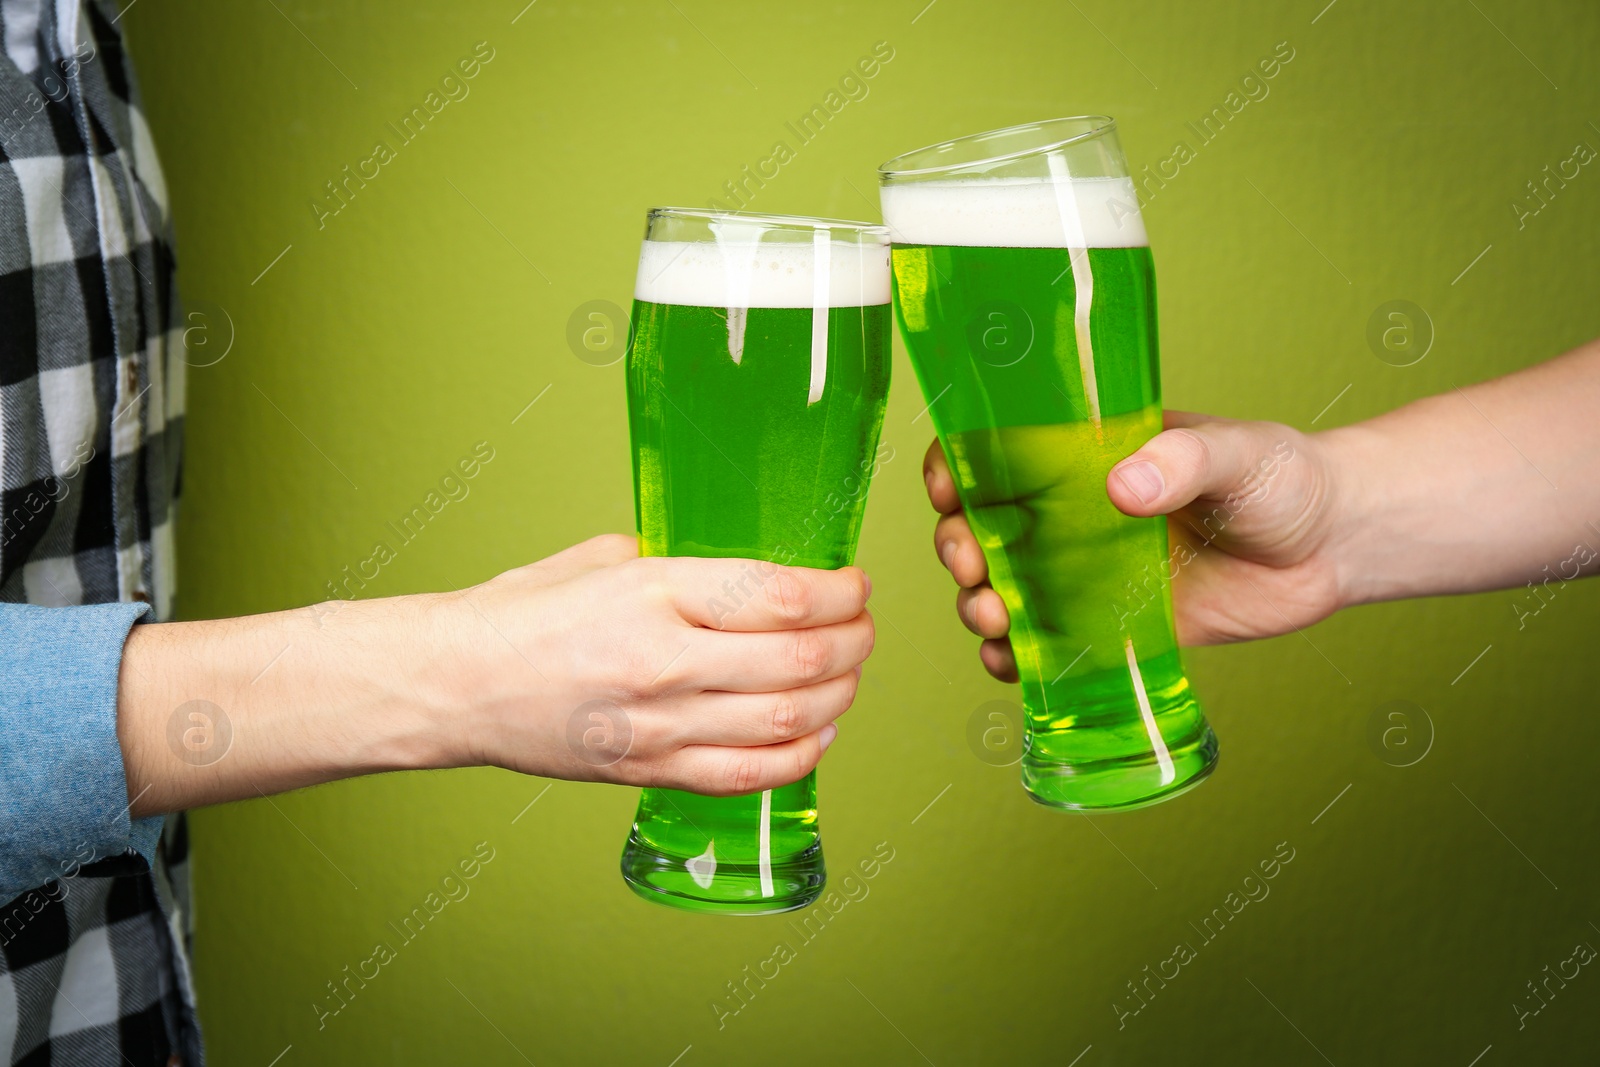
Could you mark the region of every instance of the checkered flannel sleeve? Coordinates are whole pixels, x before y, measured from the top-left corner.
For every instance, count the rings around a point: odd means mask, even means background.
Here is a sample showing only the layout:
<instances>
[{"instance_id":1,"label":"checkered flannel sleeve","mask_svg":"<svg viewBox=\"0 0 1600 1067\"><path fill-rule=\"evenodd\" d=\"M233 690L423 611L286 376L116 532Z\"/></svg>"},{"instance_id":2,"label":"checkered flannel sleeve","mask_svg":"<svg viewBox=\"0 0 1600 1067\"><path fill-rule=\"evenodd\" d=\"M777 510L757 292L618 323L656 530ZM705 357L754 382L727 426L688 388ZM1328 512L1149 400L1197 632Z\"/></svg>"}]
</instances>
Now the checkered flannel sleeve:
<instances>
[{"instance_id":1,"label":"checkered flannel sleeve","mask_svg":"<svg viewBox=\"0 0 1600 1067\"><path fill-rule=\"evenodd\" d=\"M129 820L115 728L115 686L123 638L138 615L170 618L173 585L172 530L183 419L182 328L173 280L165 186L116 25L119 6L85 0L0 0L0 538L0 820L0 1064L202 1063L185 947L187 842L180 815L158 843L159 820Z\"/></svg>"}]
</instances>

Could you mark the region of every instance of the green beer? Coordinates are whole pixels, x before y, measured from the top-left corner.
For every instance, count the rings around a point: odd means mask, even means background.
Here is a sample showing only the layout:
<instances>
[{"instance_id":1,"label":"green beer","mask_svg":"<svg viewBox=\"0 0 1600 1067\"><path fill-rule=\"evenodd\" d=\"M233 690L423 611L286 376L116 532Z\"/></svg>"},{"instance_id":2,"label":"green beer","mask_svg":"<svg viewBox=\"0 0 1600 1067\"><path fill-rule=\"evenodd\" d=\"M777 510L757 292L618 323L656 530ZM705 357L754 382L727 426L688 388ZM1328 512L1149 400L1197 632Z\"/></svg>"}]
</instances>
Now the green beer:
<instances>
[{"instance_id":1,"label":"green beer","mask_svg":"<svg viewBox=\"0 0 1600 1067\"><path fill-rule=\"evenodd\" d=\"M887 232L880 227L817 220L661 209L651 214L640 262L627 367L636 510L642 554L750 558L753 562L708 605L714 621L732 617L755 595L776 564L836 569L852 562L877 450L889 380L889 297ZM825 880L813 773L791 785L741 797L712 798L672 789L645 789L621 865L629 886L648 899L685 909L758 915L801 907L819 896Z\"/></svg>"},{"instance_id":2,"label":"green beer","mask_svg":"<svg viewBox=\"0 0 1600 1067\"><path fill-rule=\"evenodd\" d=\"M910 154L883 167L882 209L893 236L894 301L905 341L993 584L1008 608L1028 730L1022 781L1032 797L1048 806L1078 810L1124 810L1163 800L1201 781L1216 762L1217 744L1185 677L1174 633L1165 519L1127 517L1110 505L1105 486L1109 470L1162 429L1153 265L1137 203L1109 120L1074 119L982 135Z\"/></svg>"}]
</instances>

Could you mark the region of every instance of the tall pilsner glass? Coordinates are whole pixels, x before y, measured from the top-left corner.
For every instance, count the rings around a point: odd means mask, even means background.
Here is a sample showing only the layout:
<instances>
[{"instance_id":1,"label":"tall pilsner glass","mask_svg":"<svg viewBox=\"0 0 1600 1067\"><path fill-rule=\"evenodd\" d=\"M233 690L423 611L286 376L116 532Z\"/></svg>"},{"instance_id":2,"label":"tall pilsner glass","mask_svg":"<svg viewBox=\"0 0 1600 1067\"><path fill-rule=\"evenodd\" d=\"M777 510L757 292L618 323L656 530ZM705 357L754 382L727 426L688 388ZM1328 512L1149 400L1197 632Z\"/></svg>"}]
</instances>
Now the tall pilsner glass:
<instances>
[{"instance_id":1,"label":"tall pilsner glass","mask_svg":"<svg viewBox=\"0 0 1600 1067\"><path fill-rule=\"evenodd\" d=\"M759 561L708 605L712 618L734 615L778 564L835 570L853 559L878 445L890 375L889 242L885 227L836 220L659 208L649 213L635 290L627 380L637 519L643 555L741 557ZM802 907L820 895L825 881L813 773L793 785L738 797L712 798L672 789L645 789L621 862L628 885L645 898L685 910L763 915Z\"/></svg>"},{"instance_id":2,"label":"tall pilsner glass","mask_svg":"<svg viewBox=\"0 0 1600 1067\"><path fill-rule=\"evenodd\" d=\"M1068 810L1127 810L1169 798L1203 780L1215 763L1218 747L1183 671L1174 633L1165 519L1124 517L1106 498L1110 468L1142 445L1162 427L1153 264L1137 199L1111 118L1087 115L977 134L900 156L880 167L882 213L892 234L895 301L899 323L970 524L985 554L992 583L1008 607L1028 731L1022 770L1024 788L1041 804Z\"/></svg>"}]
</instances>

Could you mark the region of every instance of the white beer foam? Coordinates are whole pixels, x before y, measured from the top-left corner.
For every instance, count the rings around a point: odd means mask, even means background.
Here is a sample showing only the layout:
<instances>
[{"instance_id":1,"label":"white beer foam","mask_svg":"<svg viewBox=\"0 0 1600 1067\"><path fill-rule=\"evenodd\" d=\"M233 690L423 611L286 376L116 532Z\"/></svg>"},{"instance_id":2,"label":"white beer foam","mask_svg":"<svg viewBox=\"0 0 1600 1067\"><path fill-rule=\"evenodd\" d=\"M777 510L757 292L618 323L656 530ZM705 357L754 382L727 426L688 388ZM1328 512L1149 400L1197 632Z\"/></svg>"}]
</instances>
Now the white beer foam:
<instances>
[{"instance_id":1,"label":"white beer foam","mask_svg":"<svg viewBox=\"0 0 1600 1067\"><path fill-rule=\"evenodd\" d=\"M883 186L880 191L883 216L895 243L989 247L1106 248L1143 247L1149 243L1131 178L1018 178L1011 179L908 182Z\"/></svg>"},{"instance_id":2,"label":"white beer foam","mask_svg":"<svg viewBox=\"0 0 1600 1067\"><path fill-rule=\"evenodd\" d=\"M887 304L890 300L889 247L827 241L826 305L819 305L822 272L817 270L819 242L799 244L737 240L691 242L645 241L642 246L635 292L636 299L649 302L722 308L775 308L852 307Z\"/></svg>"}]
</instances>

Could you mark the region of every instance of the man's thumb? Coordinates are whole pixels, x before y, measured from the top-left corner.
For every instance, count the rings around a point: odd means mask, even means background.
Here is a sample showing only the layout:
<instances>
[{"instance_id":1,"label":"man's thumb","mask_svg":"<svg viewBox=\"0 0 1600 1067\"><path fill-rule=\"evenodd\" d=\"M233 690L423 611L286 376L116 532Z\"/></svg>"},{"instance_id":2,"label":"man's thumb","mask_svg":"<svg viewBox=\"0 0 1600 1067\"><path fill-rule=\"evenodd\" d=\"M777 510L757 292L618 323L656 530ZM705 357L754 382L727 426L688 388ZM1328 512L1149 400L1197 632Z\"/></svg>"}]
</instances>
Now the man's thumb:
<instances>
[{"instance_id":1,"label":"man's thumb","mask_svg":"<svg viewBox=\"0 0 1600 1067\"><path fill-rule=\"evenodd\" d=\"M1112 504L1129 516L1149 516L1170 513L1202 497L1222 498L1240 489L1264 457L1272 454L1273 442L1262 431L1264 425L1224 420L1208 420L1167 430L1155 436L1137 451L1113 467L1107 478L1107 492Z\"/></svg>"}]
</instances>

